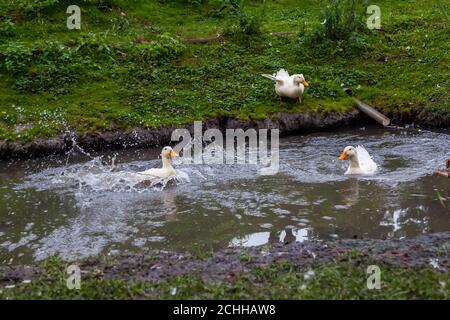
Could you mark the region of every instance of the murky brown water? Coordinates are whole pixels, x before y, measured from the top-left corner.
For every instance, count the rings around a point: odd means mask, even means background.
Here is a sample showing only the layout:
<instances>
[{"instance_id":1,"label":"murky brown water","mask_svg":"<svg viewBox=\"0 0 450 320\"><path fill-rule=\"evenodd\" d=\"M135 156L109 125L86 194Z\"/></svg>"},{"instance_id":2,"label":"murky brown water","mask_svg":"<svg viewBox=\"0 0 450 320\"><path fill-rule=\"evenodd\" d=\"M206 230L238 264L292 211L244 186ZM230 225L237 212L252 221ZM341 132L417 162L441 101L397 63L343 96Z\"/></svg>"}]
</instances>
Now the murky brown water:
<instances>
[{"instance_id":1,"label":"murky brown water","mask_svg":"<svg viewBox=\"0 0 450 320\"><path fill-rule=\"evenodd\" d=\"M194 165L178 160L174 165L184 176L178 184L164 189L136 190L127 186L127 174L161 165L157 158L160 150L119 151L115 157L115 166L105 165L84 155L75 157L42 160L35 160L0 164L0 263L17 263L43 259L55 255L71 260L99 254L114 254L125 250L138 251L144 248L160 248L170 250L201 252L231 246L248 246L285 241L339 238L399 238L450 230L450 180L431 175L434 168L443 166L444 160L450 156L450 135L443 133L435 133L413 129L397 130L367 129L289 137L281 140L280 161L280 172L273 176L259 176L257 166L245 165ZM336 160L344 146L351 145L365 145L379 167L379 173L369 177L353 177L343 176L348 163ZM102 156L103 163L110 163L112 158L111 154Z\"/></svg>"}]
</instances>

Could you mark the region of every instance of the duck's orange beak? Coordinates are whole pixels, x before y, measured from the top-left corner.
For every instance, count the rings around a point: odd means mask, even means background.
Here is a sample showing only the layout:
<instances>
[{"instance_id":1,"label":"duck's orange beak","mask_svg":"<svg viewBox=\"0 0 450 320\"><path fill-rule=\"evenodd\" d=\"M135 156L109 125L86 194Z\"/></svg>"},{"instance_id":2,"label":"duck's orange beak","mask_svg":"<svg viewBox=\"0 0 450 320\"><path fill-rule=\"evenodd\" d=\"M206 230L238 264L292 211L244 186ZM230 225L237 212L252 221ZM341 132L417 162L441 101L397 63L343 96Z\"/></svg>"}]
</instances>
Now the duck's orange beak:
<instances>
[{"instance_id":1,"label":"duck's orange beak","mask_svg":"<svg viewBox=\"0 0 450 320\"><path fill-rule=\"evenodd\" d=\"M347 152L345 151L343 152L342 153L338 159L340 160L344 160L347 156Z\"/></svg>"},{"instance_id":2,"label":"duck's orange beak","mask_svg":"<svg viewBox=\"0 0 450 320\"><path fill-rule=\"evenodd\" d=\"M172 158L178 156L178 154L173 150L171 150L169 154L170 158Z\"/></svg>"},{"instance_id":3,"label":"duck's orange beak","mask_svg":"<svg viewBox=\"0 0 450 320\"><path fill-rule=\"evenodd\" d=\"M305 80L303 80L302 83L304 86L304 87L308 87L309 85L307 81Z\"/></svg>"}]
</instances>

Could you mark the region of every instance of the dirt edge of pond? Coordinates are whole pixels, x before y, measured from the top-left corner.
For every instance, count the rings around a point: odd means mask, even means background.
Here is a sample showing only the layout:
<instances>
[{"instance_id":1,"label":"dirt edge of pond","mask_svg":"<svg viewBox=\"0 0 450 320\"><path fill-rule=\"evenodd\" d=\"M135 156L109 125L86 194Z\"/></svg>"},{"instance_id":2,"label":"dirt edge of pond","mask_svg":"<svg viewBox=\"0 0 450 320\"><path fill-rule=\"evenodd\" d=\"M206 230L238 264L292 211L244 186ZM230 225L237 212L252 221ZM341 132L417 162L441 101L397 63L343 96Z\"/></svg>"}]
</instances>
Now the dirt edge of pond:
<instances>
[{"instance_id":1,"label":"dirt edge of pond","mask_svg":"<svg viewBox=\"0 0 450 320\"><path fill-rule=\"evenodd\" d=\"M161 128L136 128L126 131L120 130L92 133L74 137L72 133L65 133L58 136L46 139L39 138L27 143L15 142L7 142L0 140L0 160L11 159L22 159L67 153L73 146L74 139L81 148L88 151L96 151L116 149L143 148L158 146L171 143L171 134L175 127L163 127ZM241 128L245 130L250 129L280 129L280 134L285 135L299 133L307 133L331 130L344 127L369 125L375 122L355 109L345 111L322 113L314 112L292 113L281 112L263 120L240 120L233 117L219 116L212 118L203 121L203 129L216 128L221 130ZM450 128L450 118L438 116L431 113L424 113L418 114L390 113L393 124L398 125L411 124L418 127L446 129ZM193 123L179 128L187 128L193 135Z\"/></svg>"},{"instance_id":2,"label":"dirt edge of pond","mask_svg":"<svg viewBox=\"0 0 450 320\"><path fill-rule=\"evenodd\" d=\"M355 109L347 112L326 114L316 113L279 113L268 119L243 121L232 117L218 116L203 121L203 129L216 128L221 130L241 128L245 130L250 128L259 129L265 128L270 129L279 128L282 135L293 132L310 132L335 128L353 123L359 115ZM106 149L120 149L153 147L171 143L171 134L175 127L163 127L161 128L136 128L126 131L119 130L93 133L75 137L78 146L88 151L100 151ZM29 143L11 142L0 141L0 159L19 158L30 158L55 154L63 154L71 149L73 145L73 135L66 133L54 138L44 139L37 139ZM193 124L178 127L188 129L193 135Z\"/></svg>"},{"instance_id":3,"label":"dirt edge of pond","mask_svg":"<svg viewBox=\"0 0 450 320\"><path fill-rule=\"evenodd\" d=\"M111 257L97 257L83 260L77 263L84 274L101 274L104 279L133 279L139 281L152 281L167 280L188 274L199 277L208 281L226 281L240 274L250 272L256 268L266 267L279 262L289 263L303 270L319 265L330 265L338 263L351 261L366 268L370 264L416 269L432 267L441 272L448 272L450 268L449 252L450 248L450 232L444 232L424 235L410 239L375 240L371 239L339 239L331 241L324 241L314 240L301 242L283 243L246 248L229 248L220 250L206 257L201 258L185 253L180 253L158 250L145 250L141 253L126 253ZM44 272L37 266L2 266L0 270L0 284L7 284L16 283L40 275Z\"/></svg>"}]
</instances>

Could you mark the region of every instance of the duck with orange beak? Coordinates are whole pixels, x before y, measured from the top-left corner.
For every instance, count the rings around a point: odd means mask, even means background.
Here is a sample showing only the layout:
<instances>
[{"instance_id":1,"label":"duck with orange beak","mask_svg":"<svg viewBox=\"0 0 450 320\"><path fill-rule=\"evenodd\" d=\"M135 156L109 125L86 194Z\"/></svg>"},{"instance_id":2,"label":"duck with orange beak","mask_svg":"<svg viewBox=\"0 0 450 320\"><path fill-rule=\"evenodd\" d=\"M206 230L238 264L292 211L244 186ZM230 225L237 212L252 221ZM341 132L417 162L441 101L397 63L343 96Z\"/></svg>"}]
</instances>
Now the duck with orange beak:
<instances>
[{"instance_id":1,"label":"duck with orange beak","mask_svg":"<svg viewBox=\"0 0 450 320\"><path fill-rule=\"evenodd\" d=\"M360 146L355 147L351 146L347 146L342 153L338 159L340 160L344 160L348 158L349 162L349 166L345 174L348 175L370 175L374 174L377 170L377 165L364 147Z\"/></svg>"},{"instance_id":2,"label":"duck with orange beak","mask_svg":"<svg viewBox=\"0 0 450 320\"><path fill-rule=\"evenodd\" d=\"M169 146L167 146L162 149L161 155L162 163L162 168L152 168L148 170L139 173L151 176L156 178L160 178L164 179L176 175L176 172L171 163L171 159L179 155Z\"/></svg>"},{"instance_id":3,"label":"duck with orange beak","mask_svg":"<svg viewBox=\"0 0 450 320\"><path fill-rule=\"evenodd\" d=\"M304 78L303 74L297 74L291 75L284 69L280 69L278 72L272 75L266 74L262 74L262 76L271 80L275 81L275 91L278 96L280 100L280 104L284 103L283 102L282 97L286 97L296 99L298 105L302 101L301 99L305 88L309 86L308 82Z\"/></svg>"}]
</instances>

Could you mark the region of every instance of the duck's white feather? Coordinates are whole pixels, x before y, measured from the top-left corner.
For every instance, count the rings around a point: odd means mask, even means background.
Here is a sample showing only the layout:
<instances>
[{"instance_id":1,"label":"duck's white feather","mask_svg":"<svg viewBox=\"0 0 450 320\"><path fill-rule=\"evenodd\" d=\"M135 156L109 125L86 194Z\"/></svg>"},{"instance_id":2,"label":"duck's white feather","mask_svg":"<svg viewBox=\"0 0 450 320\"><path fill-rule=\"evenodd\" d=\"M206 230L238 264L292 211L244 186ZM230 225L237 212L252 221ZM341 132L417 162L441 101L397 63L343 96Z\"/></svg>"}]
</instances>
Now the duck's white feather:
<instances>
[{"instance_id":1,"label":"duck's white feather","mask_svg":"<svg viewBox=\"0 0 450 320\"><path fill-rule=\"evenodd\" d=\"M378 167L377 166L377 165L373 160L366 149L362 146L358 146L355 148L357 153L359 164L360 167L364 175L365 174L372 174L376 172Z\"/></svg>"},{"instance_id":2,"label":"duck's white feather","mask_svg":"<svg viewBox=\"0 0 450 320\"><path fill-rule=\"evenodd\" d=\"M277 78L275 76L268 74L262 74L260 75L271 80L276 81L277 81Z\"/></svg>"},{"instance_id":3,"label":"duck's white feather","mask_svg":"<svg viewBox=\"0 0 450 320\"><path fill-rule=\"evenodd\" d=\"M176 175L176 173L172 166L163 166L163 168L153 168L140 172L140 174L147 175L148 175L150 179L153 178L163 178L163 179Z\"/></svg>"},{"instance_id":4,"label":"duck's white feather","mask_svg":"<svg viewBox=\"0 0 450 320\"><path fill-rule=\"evenodd\" d=\"M281 69L276 72L275 77L279 78L283 78L287 79L291 77L288 72L284 69Z\"/></svg>"}]
</instances>

